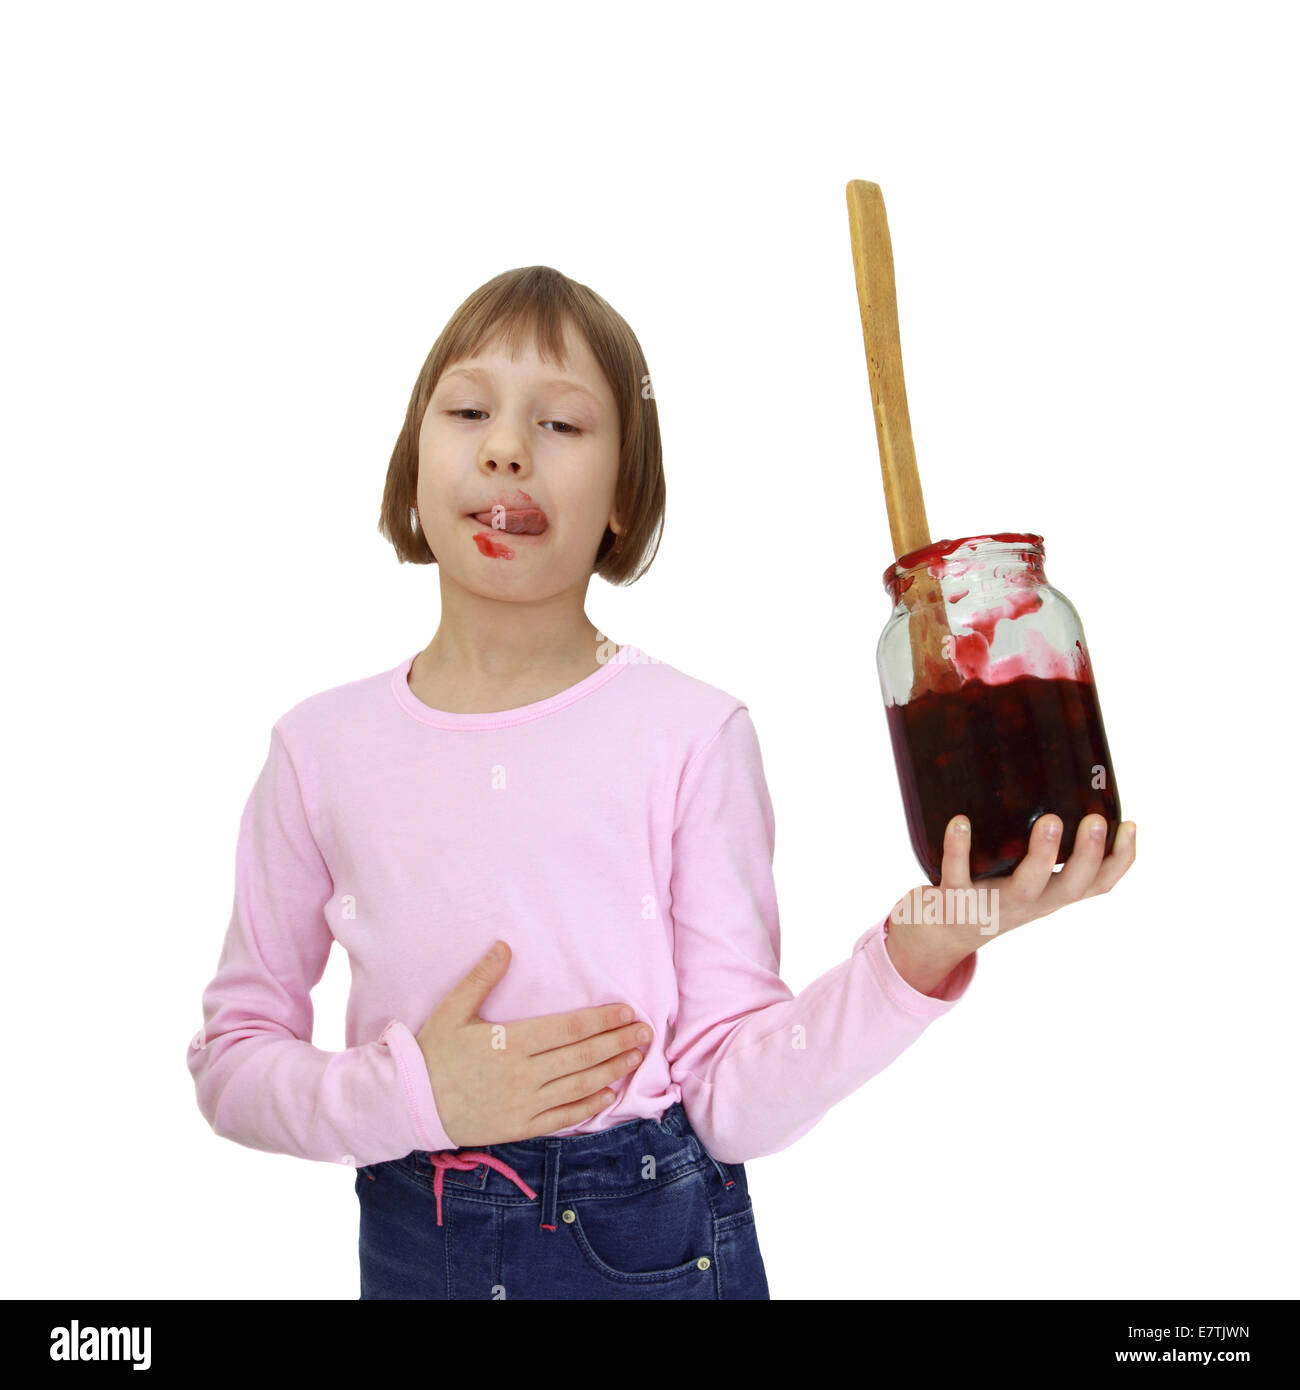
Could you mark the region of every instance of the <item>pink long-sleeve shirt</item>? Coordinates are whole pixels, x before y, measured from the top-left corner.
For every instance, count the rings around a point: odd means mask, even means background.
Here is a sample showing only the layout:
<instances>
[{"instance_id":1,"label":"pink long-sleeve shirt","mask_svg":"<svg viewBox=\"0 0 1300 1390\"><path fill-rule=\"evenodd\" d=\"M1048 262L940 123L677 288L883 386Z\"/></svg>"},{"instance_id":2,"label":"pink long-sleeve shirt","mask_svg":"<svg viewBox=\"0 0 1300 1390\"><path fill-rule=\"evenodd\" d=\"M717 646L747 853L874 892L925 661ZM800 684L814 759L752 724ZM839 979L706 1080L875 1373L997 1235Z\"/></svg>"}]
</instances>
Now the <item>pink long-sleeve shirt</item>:
<instances>
[{"instance_id":1,"label":"pink long-sleeve shirt","mask_svg":"<svg viewBox=\"0 0 1300 1390\"><path fill-rule=\"evenodd\" d=\"M498 713L443 713L420 702L407 683L413 655L393 669L310 696L273 723L268 755L244 809L238 835L233 910L216 974L203 993L204 1024L187 1051L200 1109L217 1134L252 1148L357 1166L450 1147L416 1035L436 1005L500 937L510 945L513 961L478 1013L494 1023L625 1001L655 1033L641 1065L611 1087L617 1098L596 1116L556 1134L582 1133L661 1114L679 1099L702 1142L720 1162L741 1162L785 1148L899 1054L965 993L976 967L972 952L927 996L901 978L884 947L886 915L859 935L849 955L795 996L779 976L780 932L773 876L774 820L754 726L743 702L627 645L585 680L546 700ZM342 1052L314 1047L311 994L336 940L348 954L352 978Z\"/></svg>"}]
</instances>

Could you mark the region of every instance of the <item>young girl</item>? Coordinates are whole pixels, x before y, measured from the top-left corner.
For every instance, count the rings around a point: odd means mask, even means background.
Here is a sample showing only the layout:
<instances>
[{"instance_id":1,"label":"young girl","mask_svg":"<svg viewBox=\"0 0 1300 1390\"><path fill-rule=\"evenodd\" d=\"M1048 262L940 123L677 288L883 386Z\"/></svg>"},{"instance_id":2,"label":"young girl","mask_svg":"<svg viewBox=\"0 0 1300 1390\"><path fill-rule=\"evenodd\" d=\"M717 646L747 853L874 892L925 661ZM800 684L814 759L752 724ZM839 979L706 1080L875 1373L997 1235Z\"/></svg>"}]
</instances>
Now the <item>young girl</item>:
<instances>
[{"instance_id":1,"label":"young girl","mask_svg":"<svg viewBox=\"0 0 1300 1390\"><path fill-rule=\"evenodd\" d=\"M201 1110L217 1134L250 1147L356 1167L362 1298L766 1299L769 1294L743 1162L785 1148L900 1053L967 991L985 934L974 924L881 918L859 936L847 958L795 997L779 977L779 919L772 875L774 823L754 727L741 700L599 633L583 612L591 574L624 584L644 573L656 550L666 501L655 401L638 339L604 299L552 269L535 267L503 273L470 296L440 335L421 371L387 473L380 527L403 561L438 564L442 617L429 645L390 669L307 698L280 717L239 827L233 916L188 1060ZM1132 836L1121 833L1108 861L1085 832L1061 874L1052 875L1059 817L1039 817L1027 857L1002 886L1001 930L1110 887L1133 860ZM344 1052L314 1048L310 994L337 939L352 970ZM969 826L949 824L943 884L968 887Z\"/></svg>"}]
</instances>

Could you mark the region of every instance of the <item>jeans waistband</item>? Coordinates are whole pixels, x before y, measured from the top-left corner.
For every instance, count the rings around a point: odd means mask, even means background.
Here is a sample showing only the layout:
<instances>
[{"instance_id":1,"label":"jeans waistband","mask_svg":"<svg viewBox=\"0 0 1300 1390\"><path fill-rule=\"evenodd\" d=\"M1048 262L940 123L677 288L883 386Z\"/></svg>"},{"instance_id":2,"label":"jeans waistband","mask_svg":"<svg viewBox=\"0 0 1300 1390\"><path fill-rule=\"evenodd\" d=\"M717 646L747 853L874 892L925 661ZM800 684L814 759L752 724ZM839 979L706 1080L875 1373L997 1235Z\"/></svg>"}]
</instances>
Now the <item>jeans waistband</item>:
<instances>
[{"instance_id":1,"label":"jeans waistband","mask_svg":"<svg viewBox=\"0 0 1300 1390\"><path fill-rule=\"evenodd\" d=\"M418 1150L395 1162L420 1183L428 1183L436 1193L438 1224L442 1224L441 1198L445 1187L455 1187L510 1204L537 1202L540 1226L554 1230L559 1197L616 1196L675 1180L706 1163L714 1166L725 1188L746 1187L743 1165L723 1165L712 1157L694 1132L680 1102L673 1103L659 1119L634 1119L591 1133L550 1136L429 1153Z\"/></svg>"}]
</instances>

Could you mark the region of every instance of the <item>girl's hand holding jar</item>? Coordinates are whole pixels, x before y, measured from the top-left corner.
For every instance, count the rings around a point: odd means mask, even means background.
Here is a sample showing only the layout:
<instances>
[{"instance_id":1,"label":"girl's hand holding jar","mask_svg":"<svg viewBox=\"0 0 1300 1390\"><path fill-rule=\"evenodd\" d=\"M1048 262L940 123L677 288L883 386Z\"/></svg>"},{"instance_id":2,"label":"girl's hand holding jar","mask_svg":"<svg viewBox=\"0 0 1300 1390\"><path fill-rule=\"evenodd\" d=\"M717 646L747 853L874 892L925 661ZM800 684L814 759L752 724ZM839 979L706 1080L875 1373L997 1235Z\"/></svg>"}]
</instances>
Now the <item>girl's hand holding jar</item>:
<instances>
[{"instance_id":1,"label":"girl's hand holding jar","mask_svg":"<svg viewBox=\"0 0 1300 1390\"><path fill-rule=\"evenodd\" d=\"M1101 815L1087 815L1081 820L1073 851L1059 872L1054 872L1063 825L1061 817L1050 813L1034 821L1028 852L1010 875L984 879L974 886L970 877L971 827L963 815L950 819L944 837L940 886L920 885L896 903L886 928L886 948L899 975L922 994L930 994L966 956L996 937L1074 902L1107 893L1134 863L1136 852L1136 823L1121 822L1110 854L1104 855L1107 825ZM972 902L993 905L993 912L969 911Z\"/></svg>"}]
</instances>

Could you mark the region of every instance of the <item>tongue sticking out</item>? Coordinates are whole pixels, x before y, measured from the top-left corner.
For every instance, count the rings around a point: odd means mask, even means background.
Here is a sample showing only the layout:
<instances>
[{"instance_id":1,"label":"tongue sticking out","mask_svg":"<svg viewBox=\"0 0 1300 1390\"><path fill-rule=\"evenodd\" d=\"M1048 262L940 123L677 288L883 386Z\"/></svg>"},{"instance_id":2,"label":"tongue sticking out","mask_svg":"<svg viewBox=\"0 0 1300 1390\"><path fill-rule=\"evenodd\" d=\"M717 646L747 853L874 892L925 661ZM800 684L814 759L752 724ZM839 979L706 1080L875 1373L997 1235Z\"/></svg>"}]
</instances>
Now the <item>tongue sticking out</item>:
<instances>
[{"instance_id":1,"label":"tongue sticking out","mask_svg":"<svg viewBox=\"0 0 1300 1390\"><path fill-rule=\"evenodd\" d=\"M526 534L537 535L542 533L548 528L548 521L543 511L539 508L509 509L500 512L488 511L474 514L476 520L485 525L512 534ZM494 516L499 517L502 524L493 527Z\"/></svg>"}]
</instances>

